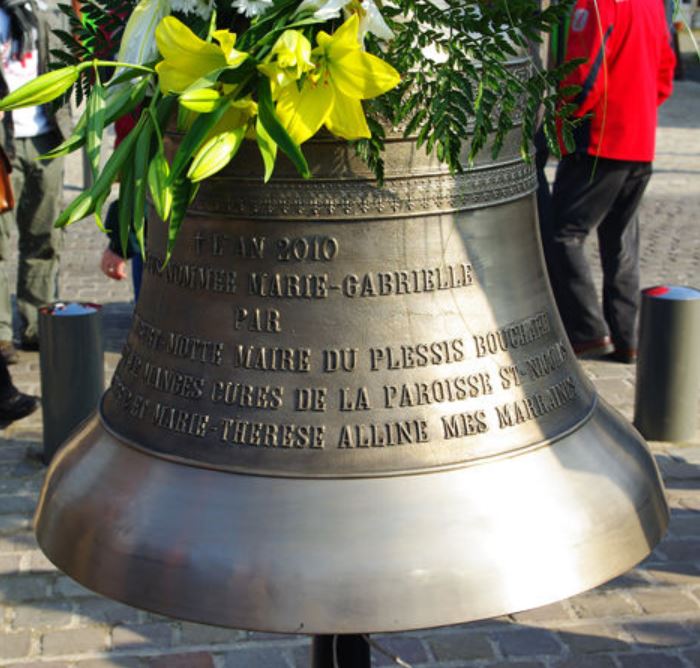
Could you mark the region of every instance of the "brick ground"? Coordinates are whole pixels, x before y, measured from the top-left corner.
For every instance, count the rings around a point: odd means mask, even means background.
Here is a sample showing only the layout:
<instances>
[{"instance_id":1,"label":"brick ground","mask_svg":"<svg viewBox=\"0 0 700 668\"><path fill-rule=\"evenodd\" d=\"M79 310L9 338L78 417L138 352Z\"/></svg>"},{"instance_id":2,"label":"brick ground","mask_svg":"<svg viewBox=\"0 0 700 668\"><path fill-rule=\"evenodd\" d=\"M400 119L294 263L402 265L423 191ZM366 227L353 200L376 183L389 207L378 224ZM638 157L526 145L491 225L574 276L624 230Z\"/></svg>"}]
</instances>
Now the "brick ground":
<instances>
[{"instance_id":1,"label":"brick ground","mask_svg":"<svg viewBox=\"0 0 700 668\"><path fill-rule=\"evenodd\" d=\"M480 623L375 638L382 646L416 668L691 668L700 666L700 439L683 444L652 443L666 482L673 517L667 537L644 563L616 580L590 592L539 609ZM40 414L6 427L0 439L0 668L297 668L309 665L308 639L302 636L262 634L206 627L159 617L95 596L55 570L38 550L29 526L44 470L33 455L42 443ZM700 233L697 226L700 203L700 83L683 82L662 112L656 171L643 206L643 284L669 282L700 286ZM104 303L108 375L113 370L131 312L129 285L110 282L99 273L97 263L104 241L99 232L83 227L68 231L62 270L62 292L67 298L93 299ZM630 419L633 409L634 367L592 362L584 365L602 395ZM39 394L38 354L21 353L21 362L12 368L15 381L23 390ZM67 197L79 187L78 165L72 162L67 179ZM374 652L374 666L394 665L387 657Z\"/></svg>"}]
</instances>

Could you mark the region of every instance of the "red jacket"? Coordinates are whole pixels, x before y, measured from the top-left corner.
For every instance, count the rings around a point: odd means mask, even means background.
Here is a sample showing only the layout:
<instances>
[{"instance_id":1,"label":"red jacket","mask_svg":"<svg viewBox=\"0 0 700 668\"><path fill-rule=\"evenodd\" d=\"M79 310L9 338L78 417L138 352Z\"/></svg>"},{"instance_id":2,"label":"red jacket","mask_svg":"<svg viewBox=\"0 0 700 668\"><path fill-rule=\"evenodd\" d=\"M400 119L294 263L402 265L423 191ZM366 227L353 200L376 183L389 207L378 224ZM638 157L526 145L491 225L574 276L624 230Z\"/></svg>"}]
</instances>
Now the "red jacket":
<instances>
[{"instance_id":1,"label":"red jacket","mask_svg":"<svg viewBox=\"0 0 700 668\"><path fill-rule=\"evenodd\" d=\"M671 94L675 59L669 37L663 0L577 0L571 19L565 60L584 58L588 59L562 82L561 86L578 85L582 91L568 99L578 106L575 116L591 115L575 132L576 150L605 158L649 162L654 158L657 107ZM563 154L567 152L562 143Z\"/></svg>"}]
</instances>

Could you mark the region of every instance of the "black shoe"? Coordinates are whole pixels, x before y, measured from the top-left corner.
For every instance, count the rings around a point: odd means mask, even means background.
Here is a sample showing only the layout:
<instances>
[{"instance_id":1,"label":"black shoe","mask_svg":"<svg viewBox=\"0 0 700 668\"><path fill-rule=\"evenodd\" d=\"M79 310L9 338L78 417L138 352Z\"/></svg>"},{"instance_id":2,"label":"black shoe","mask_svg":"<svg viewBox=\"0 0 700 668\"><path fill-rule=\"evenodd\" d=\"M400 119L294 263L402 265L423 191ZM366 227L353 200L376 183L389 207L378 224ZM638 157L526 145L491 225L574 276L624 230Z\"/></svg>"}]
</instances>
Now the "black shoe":
<instances>
[{"instance_id":1,"label":"black shoe","mask_svg":"<svg viewBox=\"0 0 700 668\"><path fill-rule=\"evenodd\" d=\"M17 391L5 399L0 399L0 421L9 422L15 421L27 416L34 412L38 408L39 403L36 397Z\"/></svg>"},{"instance_id":2,"label":"black shoe","mask_svg":"<svg viewBox=\"0 0 700 668\"><path fill-rule=\"evenodd\" d=\"M609 336L605 336L598 339L588 341L572 342L572 346L575 354L578 359L588 360L604 358L615 350L614 346Z\"/></svg>"},{"instance_id":3,"label":"black shoe","mask_svg":"<svg viewBox=\"0 0 700 668\"><path fill-rule=\"evenodd\" d=\"M7 365L16 364L19 360L19 355L17 350L11 340L0 340L0 354L4 359Z\"/></svg>"},{"instance_id":4,"label":"black shoe","mask_svg":"<svg viewBox=\"0 0 700 668\"><path fill-rule=\"evenodd\" d=\"M609 361L632 365L632 364L636 364L638 356L637 350L633 348L616 348L615 351L606 356Z\"/></svg>"},{"instance_id":5,"label":"black shoe","mask_svg":"<svg viewBox=\"0 0 700 668\"><path fill-rule=\"evenodd\" d=\"M27 351L39 351L39 342L38 338L23 338L21 342L21 346L22 350Z\"/></svg>"}]
</instances>

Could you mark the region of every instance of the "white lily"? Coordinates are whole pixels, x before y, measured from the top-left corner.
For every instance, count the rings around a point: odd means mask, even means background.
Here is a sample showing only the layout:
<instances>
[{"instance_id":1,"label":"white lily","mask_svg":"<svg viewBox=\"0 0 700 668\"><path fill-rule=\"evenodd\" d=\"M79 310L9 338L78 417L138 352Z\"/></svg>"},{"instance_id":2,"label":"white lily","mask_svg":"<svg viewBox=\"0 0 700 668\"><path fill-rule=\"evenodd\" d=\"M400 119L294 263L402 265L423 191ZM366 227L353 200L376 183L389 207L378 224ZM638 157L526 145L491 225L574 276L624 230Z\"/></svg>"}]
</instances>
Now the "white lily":
<instances>
[{"instance_id":1,"label":"white lily","mask_svg":"<svg viewBox=\"0 0 700 668\"><path fill-rule=\"evenodd\" d=\"M348 0L303 0L294 14L298 14L305 11L312 11L314 18L324 21L340 17L342 9L348 2Z\"/></svg>"},{"instance_id":2,"label":"white lily","mask_svg":"<svg viewBox=\"0 0 700 668\"><path fill-rule=\"evenodd\" d=\"M158 55L155 39L155 29L161 20L171 12L170 0L141 0L131 14L126 24L121 40L120 48L117 59L120 62L126 62L140 65L154 60Z\"/></svg>"},{"instance_id":3,"label":"white lily","mask_svg":"<svg viewBox=\"0 0 700 668\"><path fill-rule=\"evenodd\" d=\"M392 39L394 35L384 20L374 0L303 0L296 12L312 11L314 18L325 21L340 17L342 11L345 19L355 12L360 19L358 37L361 43L368 31L381 39L386 40Z\"/></svg>"},{"instance_id":4,"label":"white lily","mask_svg":"<svg viewBox=\"0 0 700 668\"><path fill-rule=\"evenodd\" d=\"M234 0L232 3L232 7L245 16L251 18L264 13L273 6L272 0Z\"/></svg>"},{"instance_id":5,"label":"white lily","mask_svg":"<svg viewBox=\"0 0 700 668\"><path fill-rule=\"evenodd\" d=\"M212 0L171 0L173 10L188 14L196 14L205 20L209 19L213 10L213 4Z\"/></svg>"},{"instance_id":6,"label":"white lily","mask_svg":"<svg viewBox=\"0 0 700 668\"><path fill-rule=\"evenodd\" d=\"M387 41L393 39L394 35L386 23L381 13L374 0L362 0L360 4L362 8L358 11L360 18L360 28L359 30L362 40L368 31L380 39Z\"/></svg>"}]
</instances>

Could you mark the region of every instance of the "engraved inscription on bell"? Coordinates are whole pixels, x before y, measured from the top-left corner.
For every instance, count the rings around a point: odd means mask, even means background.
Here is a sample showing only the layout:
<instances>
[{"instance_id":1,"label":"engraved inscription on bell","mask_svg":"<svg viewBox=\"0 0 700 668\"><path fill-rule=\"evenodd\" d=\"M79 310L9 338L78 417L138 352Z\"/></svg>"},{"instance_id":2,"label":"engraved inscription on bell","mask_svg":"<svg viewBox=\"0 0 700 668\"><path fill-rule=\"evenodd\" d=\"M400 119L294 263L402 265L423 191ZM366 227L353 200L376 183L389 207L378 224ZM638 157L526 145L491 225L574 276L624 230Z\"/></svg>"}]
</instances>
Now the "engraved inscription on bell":
<instances>
[{"instance_id":1,"label":"engraved inscription on bell","mask_svg":"<svg viewBox=\"0 0 700 668\"><path fill-rule=\"evenodd\" d=\"M158 222L153 224L143 292L124 354L103 405L105 424L135 444L178 459L244 472L297 476L341 476L398 474L461 465L544 443L585 420L594 402L592 390L576 369L542 277L529 200L525 199L481 211L369 221L279 222L254 223L233 219L188 217L171 262L163 268L164 229ZM503 243L514 235L521 241Z\"/></svg>"}]
</instances>

